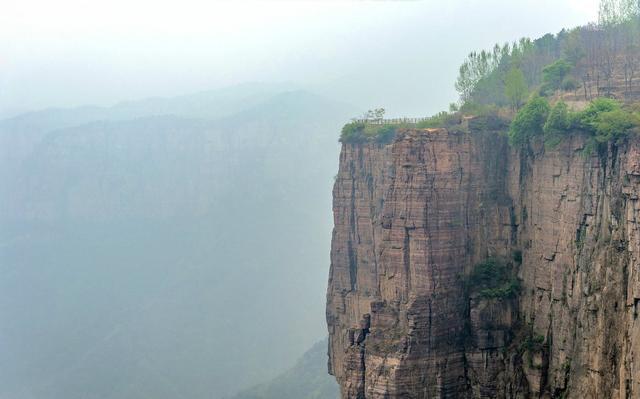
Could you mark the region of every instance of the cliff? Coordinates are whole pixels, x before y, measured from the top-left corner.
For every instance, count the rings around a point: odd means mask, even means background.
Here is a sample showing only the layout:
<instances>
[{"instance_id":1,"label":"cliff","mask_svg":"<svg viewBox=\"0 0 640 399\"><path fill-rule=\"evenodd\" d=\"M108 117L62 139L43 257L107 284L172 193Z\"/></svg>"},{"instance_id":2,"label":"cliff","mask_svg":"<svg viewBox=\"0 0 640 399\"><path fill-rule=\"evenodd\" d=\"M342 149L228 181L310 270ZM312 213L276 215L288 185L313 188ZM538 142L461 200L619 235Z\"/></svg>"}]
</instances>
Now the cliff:
<instances>
[{"instance_id":1,"label":"cliff","mask_svg":"<svg viewBox=\"0 0 640 399\"><path fill-rule=\"evenodd\" d=\"M640 398L640 371L636 355L640 350L640 334L637 317L640 298L639 237L640 141L612 144L604 151L584 156L584 141L578 135L549 150L536 143L517 151L508 146L502 126L473 119L467 129L405 129L389 144L365 143L343 145L334 192L334 224L327 306L329 337L329 370L341 385L342 398L432 398L436 397L511 398L547 397L588 398Z\"/></svg>"}]
</instances>

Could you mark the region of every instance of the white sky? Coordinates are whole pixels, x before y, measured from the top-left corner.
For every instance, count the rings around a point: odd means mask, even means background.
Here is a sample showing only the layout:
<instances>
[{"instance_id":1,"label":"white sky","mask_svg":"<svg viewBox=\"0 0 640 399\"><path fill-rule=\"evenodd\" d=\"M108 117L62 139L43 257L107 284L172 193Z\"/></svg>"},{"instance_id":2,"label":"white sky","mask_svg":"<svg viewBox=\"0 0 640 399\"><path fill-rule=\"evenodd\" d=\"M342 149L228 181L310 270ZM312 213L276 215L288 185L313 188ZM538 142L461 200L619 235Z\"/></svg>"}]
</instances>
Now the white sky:
<instances>
[{"instance_id":1,"label":"white sky","mask_svg":"<svg viewBox=\"0 0 640 399\"><path fill-rule=\"evenodd\" d=\"M177 95L249 81L288 81L364 107L384 105L397 115L417 115L438 111L455 98L453 87L457 67L469 51L523 36L533 37L596 20L598 0L528 0L404 1L176 1L0 0L0 115L50 106L107 105L120 101L158 95Z\"/></svg>"}]
</instances>

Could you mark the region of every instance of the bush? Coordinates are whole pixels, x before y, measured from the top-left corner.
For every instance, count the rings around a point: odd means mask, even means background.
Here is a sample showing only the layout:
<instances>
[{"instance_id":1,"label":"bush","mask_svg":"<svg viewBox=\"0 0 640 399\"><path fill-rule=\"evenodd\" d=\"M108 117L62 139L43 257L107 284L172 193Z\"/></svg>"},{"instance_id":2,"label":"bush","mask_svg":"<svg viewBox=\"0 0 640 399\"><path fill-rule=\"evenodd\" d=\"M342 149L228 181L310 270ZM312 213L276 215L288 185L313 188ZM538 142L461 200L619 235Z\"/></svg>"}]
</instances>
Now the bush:
<instances>
[{"instance_id":1,"label":"bush","mask_svg":"<svg viewBox=\"0 0 640 399\"><path fill-rule=\"evenodd\" d=\"M365 128L365 124L361 122L355 122L355 121L345 125L342 129L340 138L340 142L352 142L359 141L362 137L362 132Z\"/></svg>"},{"instance_id":2,"label":"bush","mask_svg":"<svg viewBox=\"0 0 640 399\"><path fill-rule=\"evenodd\" d=\"M520 282L511 274L511 264L504 261L498 258L489 258L483 262L476 265L475 266L467 281L467 292L473 291L478 293L481 298L511 298L517 295L520 291Z\"/></svg>"},{"instance_id":3,"label":"bush","mask_svg":"<svg viewBox=\"0 0 640 399\"><path fill-rule=\"evenodd\" d=\"M564 59L559 59L553 63L548 65L544 67L542 72L543 76L543 84L541 90L541 94L547 95L551 93L551 92L560 88L563 81L568 74L572 70L572 65Z\"/></svg>"},{"instance_id":4,"label":"bush","mask_svg":"<svg viewBox=\"0 0 640 399\"><path fill-rule=\"evenodd\" d=\"M600 114L613 111L620 109L620 104L615 100L607 98L597 98L590 103L585 110L584 110L577 115L577 127L584 130L591 131L591 132L595 130L595 124Z\"/></svg>"},{"instance_id":5,"label":"bush","mask_svg":"<svg viewBox=\"0 0 640 399\"><path fill-rule=\"evenodd\" d=\"M545 144L552 147L558 144L569 131L571 126L571 122L568 107L563 101L559 101L553 106L543 127L545 140Z\"/></svg>"},{"instance_id":6,"label":"bush","mask_svg":"<svg viewBox=\"0 0 640 399\"><path fill-rule=\"evenodd\" d=\"M573 91L577 90L580 86L579 82L575 79L572 77L568 77L563 80L563 81L561 85L561 89L565 91Z\"/></svg>"},{"instance_id":7,"label":"bush","mask_svg":"<svg viewBox=\"0 0 640 399\"><path fill-rule=\"evenodd\" d=\"M559 101L552 107L546 122L543 127L544 134L552 135L556 134L561 135L567 132L570 126L569 112L567 104L562 101Z\"/></svg>"},{"instance_id":8,"label":"bush","mask_svg":"<svg viewBox=\"0 0 640 399\"><path fill-rule=\"evenodd\" d=\"M600 113L593 123L595 134L594 138L597 142L601 143L629 135L631 133L637 133L640 125L640 117L637 115L621 109L616 109L616 110Z\"/></svg>"},{"instance_id":9,"label":"bush","mask_svg":"<svg viewBox=\"0 0 640 399\"><path fill-rule=\"evenodd\" d=\"M542 350L544 345L545 340L545 336L540 334L535 333L531 330L524 339L521 343L519 348L521 352L527 351L532 352L538 352Z\"/></svg>"},{"instance_id":10,"label":"bush","mask_svg":"<svg viewBox=\"0 0 640 399\"><path fill-rule=\"evenodd\" d=\"M515 262L519 264L521 264L523 259L523 255L522 250L517 249L512 252L512 257Z\"/></svg>"},{"instance_id":11,"label":"bush","mask_svg":"<svg viewBox=\"0 0 640 399\"><path fill-rule=\"evenodd\" d=\"M640 134L640 111L635 111L634 105L624 108L616 100L605 98L599 98L593 101L581 112L571 112L563 101L559 101L550 110L548 103L545 99L538 97L531 100L516 116L511 124L509 135L511 144L522 144L535 135L543 131L545 144L550 147L557 145L566 136L574 131L585 134L589 137L585 149L594 149L598 144L626 137L631 134Z\"/></svg>"},{"instance_id":12,"label":"bush","mask_svg":"<svg viewBox=\"0 0 640 399\"><path fill-rule=\"evenodd\" d=\"M541 97L534 97L518 112L511 124L509 132L509 139L512 144L522 144L527 142L529 138L542 133L545 124L549 114L550 108L548 101Z\"/></svg>"},{"instance_id":13,"label":"bush","mask_svg":"<svg viewBox=\"0 0 640 399\"><path fill-rule=\"evenodd\" d=\"M596 143L603 143L611 140L615 140L633 133L638 133L640 126L640 114L623 108L616 100L605 98L600 98L591 102L587 108L575 116L573 123L575 127L591 135Z\"/></svg>"},{"instance_id":14,"label":"bush","mask_svg":"<svg viewBox=\"0 0 640 399\"><path fill-rule=\"evenodd\" d=\"M347 143L370 142L387 143L391 141L395 136L397 128L404 127L407 125L397 124L398 125L385 124L369 124L355 121L347 124L343 127L340 138L340 142Z\"/></svg>"}]
</instances>

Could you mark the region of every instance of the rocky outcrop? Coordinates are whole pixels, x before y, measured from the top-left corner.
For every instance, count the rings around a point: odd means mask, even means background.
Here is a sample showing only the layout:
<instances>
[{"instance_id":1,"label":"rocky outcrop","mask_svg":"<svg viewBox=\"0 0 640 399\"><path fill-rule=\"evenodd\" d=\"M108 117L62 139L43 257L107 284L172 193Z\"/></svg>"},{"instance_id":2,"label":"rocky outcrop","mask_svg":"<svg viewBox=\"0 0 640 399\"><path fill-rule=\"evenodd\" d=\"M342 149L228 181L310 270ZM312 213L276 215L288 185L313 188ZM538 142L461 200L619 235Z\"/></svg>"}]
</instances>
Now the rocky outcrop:
<instances>
[{"instance_id":1,"label":"rocky outcrop","mask_svg":"<svg viewBox=\"0 0 640 399\"><path fill-rule=\"evenodd\" d=\"M640 141L608 146L607 150L585 156L583 139L575 136L552 150L536 143L518 152L509 147L499 125L473 120L468 129L410 129L400 132L392 144L344 144L334 191L334 227L327 304L329 334L329 372L336 376L344 398L527 397L625 398L640 397L640 373L635 355L640 351L640 331L637 322L640 282L638 219L640 182ZM507 286L489 289L472 280L477 265L489 259L500 260Z\"/></svg>"}]
</instances>

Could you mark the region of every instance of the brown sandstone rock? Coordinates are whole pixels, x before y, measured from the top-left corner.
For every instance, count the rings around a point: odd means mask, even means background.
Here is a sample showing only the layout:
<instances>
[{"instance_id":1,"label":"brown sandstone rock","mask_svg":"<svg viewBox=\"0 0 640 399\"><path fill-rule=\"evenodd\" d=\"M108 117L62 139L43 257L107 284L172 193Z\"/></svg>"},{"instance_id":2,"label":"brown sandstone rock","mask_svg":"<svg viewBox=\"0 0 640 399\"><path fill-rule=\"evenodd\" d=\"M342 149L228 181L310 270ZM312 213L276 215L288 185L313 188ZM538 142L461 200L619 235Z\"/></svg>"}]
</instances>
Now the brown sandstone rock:
<instances>
[{"instance_id":1,"label":"brown sandstone rock","mask_svg":"<svg viewBox=\"0 0 640 399\"><path fill-rule=\"evenodd\" d=\"M639 306L640 300L640 233L638 227L640 204L639 141L609 147L606 153L583 156L583 140L575 136L551 151L538 144L520 152L509 148L503 135L474 130L472 122L470 132L410 129L401 132L392 144L343 144L339 172L334 189L334 228L326 316L330 334L330 372L337 377L344 398L529 397L625 398L640 397L640 372L637 357L640 350ZM522 250L522 264L517 268L522 287L518 298L485 298L465 291L464 280L475 264L493 256L509 258L514 250ZM543 338L541 342L527 346L534 337Z\"/></svg>"}]
</instances>

